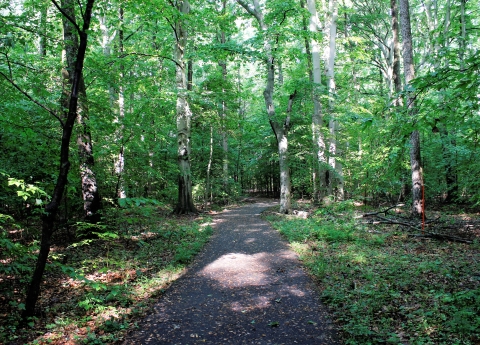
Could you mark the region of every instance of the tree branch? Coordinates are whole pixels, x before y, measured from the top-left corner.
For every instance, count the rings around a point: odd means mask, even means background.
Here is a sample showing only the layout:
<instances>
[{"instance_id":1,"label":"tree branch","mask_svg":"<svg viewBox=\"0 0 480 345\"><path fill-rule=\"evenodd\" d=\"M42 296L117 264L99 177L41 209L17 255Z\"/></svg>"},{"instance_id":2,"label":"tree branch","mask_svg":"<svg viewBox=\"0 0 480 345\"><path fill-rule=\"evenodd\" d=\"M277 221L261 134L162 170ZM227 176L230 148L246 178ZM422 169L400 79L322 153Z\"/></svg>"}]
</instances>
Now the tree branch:
<instances>
[{"instance_id":1,"label":"tree branch","mask_svg":"<svg viewBox=\"0 0 480 345\"><path fill-rule=\"evenodd\" d=\"M244 8L247 12L256 18L260 24L261 18L259 14L256 10L250 8L250 6L243 0L236 0L238 4Z\"/></svg>"},{"instance_id":2,"label":"tree branch","mask_svg":"<svg viewBox=\"0 0 480 345\"><path fill-rule=\"evenodd\" d=\"M153 57L157 58L166 59L174 63L179 67L182 68L182 67L175 59L165 56L149 54L139 53L135 53L125 53L119 56L119 58L125 58L126 56L133 55L147 57Z\"/></svg>"},{"instance_id":3,"label":"tree branch","mask_svg":"<svg viewBox=\"0 0 480 345\"><path fill-rule=\"evenodd\" d=\"M57 2L56 0L51 0L51 1L54 5L62 14L62 15L66 17L68 21L70 21L74 26L78 32L79 33L81 33L82 32L80 28L77 24L75 20L66 13L60 6Z\"/></svg>"},{"instance_id":4,"label":"tree branch","mask_svg":"<svg viewBox=\"0 0 480 345\"><path fill-rule=\"evenodd\" d=\"M81 0L77 0L77 4L78 4L80 9L80 13L83 20L85 18L85 14L83 10L82 5L80 1Z\"/></svg>"},{"instance_id":5,"label":"tree branch","mask_svg":"<svg viewBox=\"0 0 480 345\"><path fill-rule=\"evenodd\" d=\"M15 88L27 98L32 102L38 106L46 111L57 119L60 123L63 128L64 124L60 117L53 111L42 104L25 91L20 88L15 82L2 72L0 70L0 75L1 75Z\"/></svg>"}]
</instances>

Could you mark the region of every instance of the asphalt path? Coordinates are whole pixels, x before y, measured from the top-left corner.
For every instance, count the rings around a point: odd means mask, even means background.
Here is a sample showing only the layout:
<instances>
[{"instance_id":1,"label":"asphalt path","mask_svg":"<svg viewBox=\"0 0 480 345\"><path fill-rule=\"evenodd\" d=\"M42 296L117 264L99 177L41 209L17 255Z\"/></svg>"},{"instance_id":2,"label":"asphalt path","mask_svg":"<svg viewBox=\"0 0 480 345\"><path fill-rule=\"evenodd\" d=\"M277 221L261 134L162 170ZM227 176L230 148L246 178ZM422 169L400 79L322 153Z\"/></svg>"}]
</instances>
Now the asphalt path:
<instances>
[{"instance_id":1,"label":"asphalt path","mask_svg":"<svg viewBox=\"0 0 480 345\"><path fill-rule=\"evenodd\" d=\"M260 212L276 203L266 200L259 200L259 202L222 212L214 217L214 233L209 243L183 276L169 288L154 307L154 312L143 320L136 331L128 335L123 344L299 344L332 345L341 343L327 310L320 301L314 284L304 271L296 255L276 231L260 217Z\"/></svg>"}]
</instances>

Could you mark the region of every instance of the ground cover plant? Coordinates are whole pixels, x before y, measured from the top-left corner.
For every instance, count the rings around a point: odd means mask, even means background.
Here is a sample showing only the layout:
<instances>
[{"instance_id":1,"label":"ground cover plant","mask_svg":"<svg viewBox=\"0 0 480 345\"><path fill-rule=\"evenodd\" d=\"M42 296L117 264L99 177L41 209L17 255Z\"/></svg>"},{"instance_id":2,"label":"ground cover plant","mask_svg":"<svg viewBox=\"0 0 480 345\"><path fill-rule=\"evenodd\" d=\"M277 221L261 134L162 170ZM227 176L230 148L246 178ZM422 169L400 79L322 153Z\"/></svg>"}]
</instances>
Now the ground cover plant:
<instances>
[{"instance_id":1,"label":"ground cover plant","mask_svg":"<svg viewBox=\"0 0 480 345\"><path fill-rule=\"evenodd\" d=\"M364 217L357 217L360 212L350 200L315 209L308 219L294 218L270 212L266 212L266 218L287 238L319 285L324 302L332 309L335 319L341 326L347 344L478 344L480 340L480 243L478 237L470 244L412 236L401 227L382 224L364 224ZM469 217L478 217L478 213Z\"/></svg>"},{"instance_id":2,"label":"ground cover plant","mask_svg":"<svg viewBox=\"0 0 480 345\"><path fill-rule=\"evenodd\" d=\"M0 344L104 344L119 341L128 329L134 328L138 319L148 311L154 302L170 283L180 275L187 264L206 242L211 234L210 219L206 216L172 216L167 209L153 200L143 199L128 199L123 202L122 207L110 208L104 216L104 223L95 226L92 236L82 236L83 232L92 234L92 225L79 222L57 232L49 259L38 307L37 316L28 320L28 325L20 328L21 314L25 287L28 283L38 247L38 241L32 241L33 235L37 230L33 223L28 228L14 222L12 218L4 217L0 219L2 248L8 248L8 253L2 253L2 263L0 275ZM69 233L75 237L74 241L68 241Z\"/></svg>"}]
</instances>

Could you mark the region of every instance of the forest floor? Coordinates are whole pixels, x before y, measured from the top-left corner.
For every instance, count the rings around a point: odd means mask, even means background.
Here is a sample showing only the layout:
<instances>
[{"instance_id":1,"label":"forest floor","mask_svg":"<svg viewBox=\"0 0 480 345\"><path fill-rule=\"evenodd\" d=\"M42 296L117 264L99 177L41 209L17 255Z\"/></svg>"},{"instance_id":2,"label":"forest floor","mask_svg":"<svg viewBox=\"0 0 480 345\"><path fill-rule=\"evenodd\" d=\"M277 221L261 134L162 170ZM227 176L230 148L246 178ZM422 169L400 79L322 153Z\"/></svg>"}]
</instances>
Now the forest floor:
<instances>
[{"instance_id":1,"label":"forest floor","mask_svg":"<svg viewBox=\"0 0 480 345\"><path fill-rule=\"evenodd\" d=\"M421 237L420 227L405 219L406 208L366 207L351 200L315 208L308 202L295 202L296 215L280 215L273 201L250 199L258 202L241 206L233 205L194 216L172 216L168 206L133 199L131 205L110 209L105 215L106 222L99 226L97 238L82 238L82 223L72 223L57 230L42 288L37 315L23 328L19 326L24 294L35 260L39 227L37 223L17 224L12 221L1 221L2 244L9 251L0 253L0 344L93 344L166 343L193 344L197 343L324 344L340 343L335 328L346 344L446 344L480 345L480 214L479 210L439 207L429 212L425 234L438 233L443 236ZM451 241L458 237L469 243ZM307 278L301 265L314 281ZM280 232L271 230L266 221ZM291 244L283 242L279 233ZM376 216L362 217L373 212Z\"/></svg>"},{"instance_id":2,"label":"forest floor","mask_svg":"<svg viewBox=\"0 0 480 345\"><path fill-rule=\"evenodd\" d=\"M316 208L307 203L297 205L299 210L303 209L309 215L306 220L276 213L274 209L264 213L267 220L286 237L320 288L322 301L330 308L347 344L450 345L455 344L480 345L480 212L476 209L438 205L428 210L423 231L420 220L410 219L407 205L395 207L386 204L381 207L372 207L350 200Z\"/></svg>"}]
</instances>

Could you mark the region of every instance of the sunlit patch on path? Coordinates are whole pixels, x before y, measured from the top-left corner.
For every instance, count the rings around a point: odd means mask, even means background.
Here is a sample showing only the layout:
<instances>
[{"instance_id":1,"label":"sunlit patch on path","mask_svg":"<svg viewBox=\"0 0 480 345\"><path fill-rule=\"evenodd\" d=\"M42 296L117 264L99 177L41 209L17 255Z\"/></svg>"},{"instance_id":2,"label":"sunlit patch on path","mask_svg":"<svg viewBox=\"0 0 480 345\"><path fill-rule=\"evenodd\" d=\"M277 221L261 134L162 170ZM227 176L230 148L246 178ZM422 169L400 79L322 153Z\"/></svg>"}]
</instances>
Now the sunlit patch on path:
<instances>
[{"instance_id":1,"label":"sunlit patch on path","mask_svg":"<svg viewBox=\"0 0 480 345\"><path fill-rule=\"evenodd\" d=\"M130 335L125 344L279 344L339 344L336 333L327 313L319 301L311 282L302 269L297 257L280 237L278 233L259 217L260 212L274 203L257 203L221 213L214 218L215 233L204 251L184 276L168 290L155 307L155 311L140 324L138 331Z\"/></svg>"}]
</instances>

